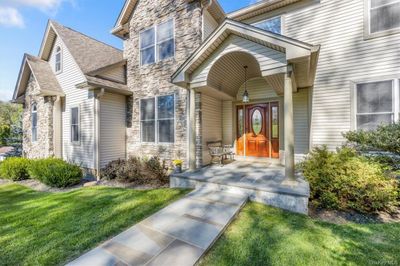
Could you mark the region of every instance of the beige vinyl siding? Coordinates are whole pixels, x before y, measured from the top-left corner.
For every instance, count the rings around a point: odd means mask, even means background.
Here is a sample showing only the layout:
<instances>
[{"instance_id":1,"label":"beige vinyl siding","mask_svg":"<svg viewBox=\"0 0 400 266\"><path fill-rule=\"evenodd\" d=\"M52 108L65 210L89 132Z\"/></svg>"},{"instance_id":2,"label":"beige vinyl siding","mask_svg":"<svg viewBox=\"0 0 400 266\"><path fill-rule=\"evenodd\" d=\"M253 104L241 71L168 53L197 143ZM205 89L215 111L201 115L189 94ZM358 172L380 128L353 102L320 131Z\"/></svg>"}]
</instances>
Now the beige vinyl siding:
<instances>
[{"instance_id":1,"label":"beige vinyl siding","mask_svg":"<svg viewBox=\"0 0 400 266\"><path fill-rule=\"evenodd\" d=\"M205 40L218 26L218 22L213 18L209 12L205 10L203 14L203 40Z\"/></svg>"},{"instance_id":2,"label":"beige vinyl siding","mask_svg":"<svg viewBox=\"0 0 400 266\"><path fill-rule=\"evenodd\" d=\"M248 88L249 98L252 100L265 99L270 98L274 98L278 97L278 96L275 91L267 82L264 78L258 77L260 78L256 78L249 80L247 84ZM238 101L242 101L242 99L244 92L244 86L243 84L239 90L238 89L237 97L236 97Z\"/></svg>"},{"instance_id":3,"label":"beige vinyl siding","mask_svg":"<svg viewBox=\"0 0 400 266\"><path fill-rule=\"evenodd\" d=\"M202 134L203 156L203 165L209 164L211 159L208 151L207 142L212 141L222 141L222 101L203 94L201 96L202 126Z\"/></svg>"},{"instance_id":4,"label":"beige vinyl siding","mask_svg":"<svg viewBox=\"0 0 400 266\"><path fill-rule=\"evenodd\" d=\"M234 117L233 114L234 110L232 101L223 101L222 104L222 139L224 144L229 145L233 145L234 139L234 125L233 121Z\"/></svg>"},{"instance_id":5,"label":"beige vinyl siding","mask_svg":"<svg viewBox=\"0 0 400 266\"><path fill-rule=\"evenodd\" d=\"M57 46L61 46L62 50L62 71L58 74L56 76L65 94L62 116L63 126L62 124L63 131L62 135L63 139L63 158L68 161L74 162L86 168L94 169L94 113L93 111L94 101L92 93L91 93L86 90L78 89L74 86L85 81L84 75L83 74L70 53L63 43L60 38L56 38L54 46L49 60L54 72L55 62L54 50ZM81 139L79 144L71 144L70 127L70 108L80 106L80 137Z\"/></svg>"},{"instance_id":6,"label":"beige vinyl siding","mask_svg":"<svg viewBox=\"0 0 400 266\"><path fill-rule=\"evenodd\" d=\"M260 70L264 71L277 68L284 67L286 66L286 58L285 54L256 43L247 40L237 36L233 35L227 38L211 56L196 69L192 75L192 84L200 83L201 84L207 81L209 71L214 64L216 62L223 56L229 53L234 52L246 52L253 56L258 62L260 66ZM227 69L231 66L227 65Z\"/></svg>"},{"instance_id":7,"label":"beige vinyl siding","mask_svg":"<svg viewBox=\"0 0 400 266\"><path fill-rule=\"evenodd\" d=\"M126 83L126 78L125 67L123 66L119 66L112 68L105 71L97 75L103 78L121 83Z\"/></svg>"},{"instance_id":8,"label":"beige vinyl siding","mask_svg":"<svg viewBox=\"0 0 400 266\"><path fill-rule=\"evenodd\" d=\"M308 89L303 89L293 94L293 110L294 128L295 154L307 154L309 150L309 134L310 130L309 123L309 112L308 97L309 99ZM283 112L280 114L283 115ZM282 101L283 104L283 98Z\"/></svg>"},{"instance_id":9,"label":"beige vinyl siding","mask_svg":"<svg viewBox=\"0 0 400 266\"><path fill-rule=\"evenodd\" d=\"M126 127L125 123L126 119L126 97L121 95L106 93L100 99L100 138L99 147L100 167L103 168L108 162L122 158L123 160L126 156Z\"/></svg>"},{"instance_id":10,"label":"beige vinyl siding","mask_svg":"<svg viewBox=\"0 0 400 266\"><path fill-rule=\"evenodd\" d=\"M314 44L320 44L321 48L312 100L312 145L319 145L326 144L331 148L341 145L344 140L341 133L350 130L353 117L351 115L351 83L368 79L378 79L382 76L400 76L400 46L399 42L400 34L396 34L372 39L364 40L363 15L364 9L362 0L341 1L333 0L321 0L321 2L310 7L296 12L289 13L284 16L284 31L287 36Z\"/></svg>"}]
</instances>

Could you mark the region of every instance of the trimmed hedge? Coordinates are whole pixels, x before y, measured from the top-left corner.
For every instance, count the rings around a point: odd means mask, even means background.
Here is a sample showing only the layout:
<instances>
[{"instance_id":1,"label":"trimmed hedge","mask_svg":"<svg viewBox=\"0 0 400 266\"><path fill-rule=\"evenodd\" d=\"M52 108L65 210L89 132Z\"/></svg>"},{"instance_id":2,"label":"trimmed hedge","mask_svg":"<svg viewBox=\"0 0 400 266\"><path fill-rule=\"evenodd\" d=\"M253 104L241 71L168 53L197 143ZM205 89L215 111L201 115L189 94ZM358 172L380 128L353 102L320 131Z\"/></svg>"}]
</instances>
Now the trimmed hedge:
<instances>
[{"instance_id":1,"label":"trimmed hedge","mask_svg":"<svg viewBox=\"0 0 400 266\"><path fill-rule=\"evenodd\" d=\"M46 159L42 159L32 160L29 169L29 173L31 177L36 179L47 185L52 187L63 188L79 184L83 176L82 171L79 166L68 163L60 159L52 158L48 158Z\"/></svg>"},{"instance_id":2,"label":"trimmed hedge","mask_svg":"<svg viewBox=\"0 0 400 266\"><path fill-rule=\"evenodd\" d=\"M337 153L329 151L326 146L321 148L315 148L304 162L300 164L304 174L310 184L311 194L310 200L318 207L342 210L353 210L364 213L369 213L379 211L391 211L399 205L398 198L398 180L391 178L385 173L385 167L364 157L358 155L354 149L345 147L337 150Z\"/></svg>"},{"instance_id":3,"label":"trimmed hedge","mask_svg":"<svg viewBox=\"0 0 400 266\"><path fill-rule=\"evenodd\" d=\"M29 179L29 175L28 170L30 163L29 159L24 158L14 157L9 157L11 158L6 158L0 165L0 177L7 179L9 179L15 181L19 181L27 179Z\"/></svg>"}]
</instances>

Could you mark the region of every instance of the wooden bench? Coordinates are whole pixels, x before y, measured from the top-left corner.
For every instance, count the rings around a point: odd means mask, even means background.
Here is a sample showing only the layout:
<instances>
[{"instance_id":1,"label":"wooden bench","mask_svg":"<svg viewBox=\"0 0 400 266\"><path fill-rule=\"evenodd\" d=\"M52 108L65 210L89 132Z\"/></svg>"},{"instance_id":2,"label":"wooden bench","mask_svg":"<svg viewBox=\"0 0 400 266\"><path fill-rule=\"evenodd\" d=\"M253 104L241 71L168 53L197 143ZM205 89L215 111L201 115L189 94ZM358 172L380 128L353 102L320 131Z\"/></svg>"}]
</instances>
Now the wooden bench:
<instances>
[{"instance_id":1,"label":"wooden bench","mask_svg":"<svg viewBox=\"0 0 400 266\"><path fill-rule=\"evenodd\" d=\"M209 150L209 153L211 157L211 163L215 163L216 159L221 166L223 166L223 161L229 156L232 158L234 155L231 145L224 145L223 146L222 141L211 141L206 143Z\"/></svg>"}]
</instances>

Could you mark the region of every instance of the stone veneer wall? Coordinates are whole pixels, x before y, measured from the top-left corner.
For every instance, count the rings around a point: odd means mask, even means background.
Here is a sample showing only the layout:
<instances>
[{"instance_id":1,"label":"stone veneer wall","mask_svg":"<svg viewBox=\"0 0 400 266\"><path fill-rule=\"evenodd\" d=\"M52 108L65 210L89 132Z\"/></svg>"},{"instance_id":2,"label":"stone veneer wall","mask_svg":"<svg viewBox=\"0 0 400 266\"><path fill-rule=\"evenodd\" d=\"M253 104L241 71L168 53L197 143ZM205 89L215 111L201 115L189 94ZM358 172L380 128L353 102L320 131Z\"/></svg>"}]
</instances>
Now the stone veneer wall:
<instances>
[{"instance_id":1,"label":"stone veneer wall","mask_svg":"<svg viewBox=\"0 0 400 266\"><path fill-rule=\"evenodd\" d=\"M202 39L202 9L200 1L174 0L140 0L130 22L130 38L124 42L124 57L128 60L127 69L127 79L129 88L134 92L133 97L128 101L127 130L127 155L146 156L156 155L169 161L173 159L179 158L184 160L187 167L187 137L188 91L176 86L171 83L171 76L184 61L201 45ZM175 94L175 143L171 144L149 144L141 143L140 138L140 126L139 105L140 99L166 94ZM175 30L175 57L159 62L150 65L140 66L139 37L140 32L152 26L169 20L170 18L174 18Z\"/></svg>"},{"instance_id":2,"label":"stone veneer wall","mask_svg":"<svg viewBox=\"0 0 400 266\"><path fill-rule=\"evenodd\" d=\"M23 113L23 153L25 157L34 159L35 158L45 158L54 156L53 137L53 110L55 97L43 97L37 96L39 88L35 79L31 75L27 88L25 96L25 101ZM37 126L37 141L32 143L32 125L31 114L32 106L35 102L37 105L37 115L38 119Z\"/></svg>"}]
</instances>

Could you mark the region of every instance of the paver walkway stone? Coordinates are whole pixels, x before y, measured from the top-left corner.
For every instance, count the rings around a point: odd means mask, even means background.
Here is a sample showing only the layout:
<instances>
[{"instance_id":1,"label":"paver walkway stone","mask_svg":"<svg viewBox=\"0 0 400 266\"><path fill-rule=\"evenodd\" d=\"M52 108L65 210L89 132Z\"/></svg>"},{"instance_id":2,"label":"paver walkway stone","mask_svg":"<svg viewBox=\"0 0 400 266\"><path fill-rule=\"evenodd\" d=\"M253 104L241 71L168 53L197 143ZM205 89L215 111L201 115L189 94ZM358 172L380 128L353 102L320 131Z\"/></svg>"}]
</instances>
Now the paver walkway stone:
<instances>
[{"instance_id":1,"label":"paver walkway stone","mask_svg":"<svg viewBox=\"0 0 400 266\"><path fill-rule=\"evenodd\" d=\"M178 201L168 206L127 230L66 265L88 265L92 266L103 265L107 266L116 265L172 265L177 266L194 265L218 238L240 210L247 200L247 195L233 194L220 191L197 189Z\"/></svg>"}]
</instances>

